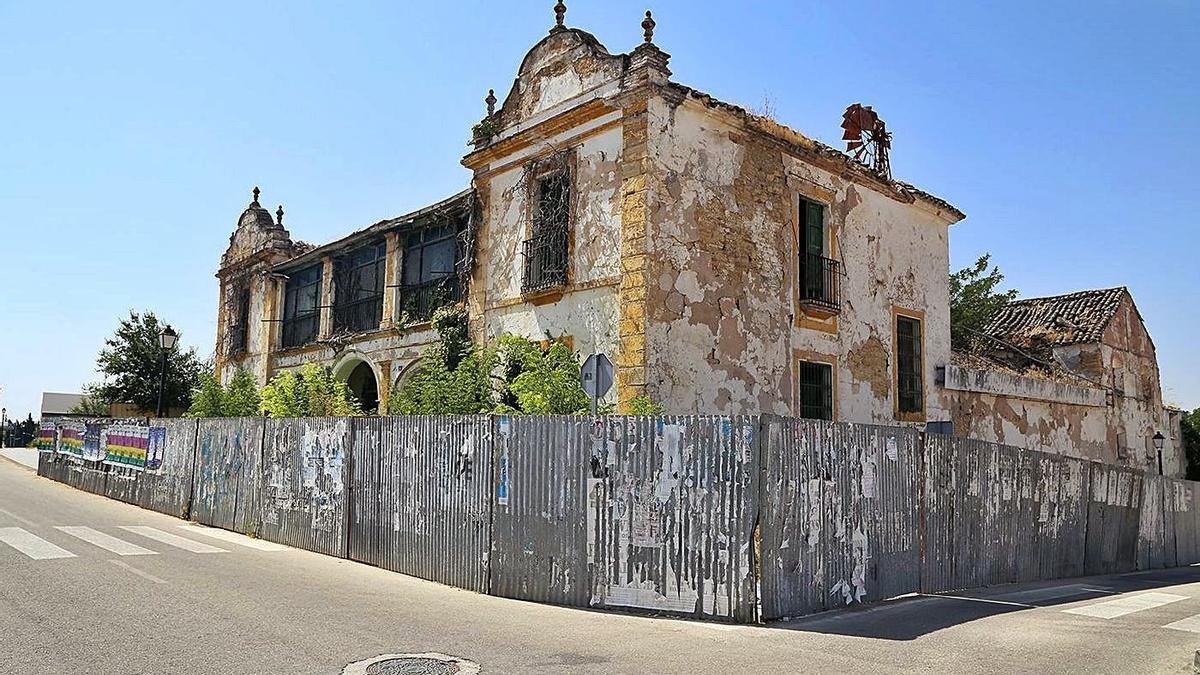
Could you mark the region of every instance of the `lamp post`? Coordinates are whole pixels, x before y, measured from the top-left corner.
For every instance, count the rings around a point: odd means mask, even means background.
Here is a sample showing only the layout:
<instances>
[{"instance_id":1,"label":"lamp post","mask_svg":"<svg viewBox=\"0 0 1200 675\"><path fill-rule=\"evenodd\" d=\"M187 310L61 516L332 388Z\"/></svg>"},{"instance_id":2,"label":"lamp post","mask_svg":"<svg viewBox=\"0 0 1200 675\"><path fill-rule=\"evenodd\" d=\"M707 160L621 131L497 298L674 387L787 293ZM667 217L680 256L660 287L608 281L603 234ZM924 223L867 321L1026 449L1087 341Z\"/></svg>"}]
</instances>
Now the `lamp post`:
<instances>
[{"instance_id":1,"label":"lamp post","mask_svg":"<svg viewBox=\"0 0 1200 675\"><path fill-rule=\"evenodd\" d=\"M7 411L5 406L4 408L0 408L0 448L6 447L8 434L7 433L7 419L6 415Z\"/></svg>"},{"instance_id":2,"label":"lamp post","mask_svg":"<svg viewBox=\"0 0 1200 675\"><path fill-rule=\"evenodd\" d=\"M159 342L161 350L161 367L156 416L160 418L163 416L163 401L165 385L168 353L175 345L178 339L178 335L169 324L159 333Z\"/></svg>"},{"instance_id":3,"label":"lamp post","mask_svg":"<svg viewBox=\"0 0 1200 675\"><path fill-rule=\"evenodd\" d=\"M1163 475L1163 471L1162 450L1164 446L1165 437L1157 430L1152 439L1153 445L1157 452L1158 468L1160 476Z\"/></svg>"}]
</instances>

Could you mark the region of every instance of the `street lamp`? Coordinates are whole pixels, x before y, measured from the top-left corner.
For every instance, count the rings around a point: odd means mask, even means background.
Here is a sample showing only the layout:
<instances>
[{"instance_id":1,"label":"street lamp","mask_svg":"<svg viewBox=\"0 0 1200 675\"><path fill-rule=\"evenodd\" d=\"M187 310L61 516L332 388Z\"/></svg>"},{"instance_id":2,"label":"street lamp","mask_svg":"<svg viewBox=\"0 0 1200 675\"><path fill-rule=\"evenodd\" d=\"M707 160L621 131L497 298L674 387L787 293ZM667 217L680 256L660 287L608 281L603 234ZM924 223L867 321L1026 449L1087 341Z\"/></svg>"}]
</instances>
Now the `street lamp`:
<instances>
[{"instance_id":1,"label":"street lamp","mask_svg":"<svg viewBox=\"0 0 1200 675\"><path fill-rule=\"evenodd\" d=\"M0 408L0 448L6 447L7 437L7 420L6 415L7 411L5 406L4 408Z\"/></svg>"},{"instance_id":2,"label":"street lamp","mask_svg":"<svg viewBox=\"0 0 1200 675\"><path fill-rule=\"evenodd\" d=\"M1152 439L1153 445L1157 452L1159 474L1163 476L1162 450L1164 446L1165 437L1157 430Z\"/></svg>"},{"instance_id":3,"label":"street lamp","mask_svg":"<svg viewBox=\"0 0 1200 675\"><path fill-rule=\"evenodd\" d=\"M161 350L161 367L157 406L156 413L156 417L163 418L163 402L167 365L167 360L168 352L175 347L178 337L178 335L169 324L159 333L159 342Z\"/></svg>"}]
</instances>

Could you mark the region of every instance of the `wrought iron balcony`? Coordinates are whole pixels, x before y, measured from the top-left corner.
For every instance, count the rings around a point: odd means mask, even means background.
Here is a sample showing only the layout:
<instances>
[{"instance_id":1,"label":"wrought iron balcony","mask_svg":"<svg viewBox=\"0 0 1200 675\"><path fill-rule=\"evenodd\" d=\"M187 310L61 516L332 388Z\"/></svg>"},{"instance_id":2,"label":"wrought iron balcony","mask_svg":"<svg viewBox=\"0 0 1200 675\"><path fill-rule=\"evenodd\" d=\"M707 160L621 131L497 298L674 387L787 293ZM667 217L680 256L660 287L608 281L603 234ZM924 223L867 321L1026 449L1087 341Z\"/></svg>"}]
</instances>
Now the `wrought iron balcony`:
<instances>
[{"instance_id":1,"label":"wrought iron balcony","mask_svg":"<svg viewBox=\"0 0 1200 675\"><path fill-rule=\"evenodd\" d=\"M403 322L420 322L429 321L438 308L459 301L461 297L459 278L454 274L416 284L401 286L399 304Z\"/></svg>"},{"instance_id":2,"label":"wrought iron balcony","mask_svg":"<svg viewBox=\"0 0 1200 675\"><path fill-rule=\"evenodd\" d=\"M840 311L840 265L838 261L814 254L805 254L800 257L799 274L799 299L802 306L808 307L833 313Z\"/></svg>"},{"instance_id":3,"label":"wrought iron balcony","mask_svg":"<svg viewBox=\"0 0 1200 675\"><path fill-rule=\"evenodd\" d=\"M526 294L567 285L568 238L565 230L555 229L544 233L540 233L522 243L525 262L522 291Z\"/></svg>"},{"instance_id":4,"label":"wrought iron balcony","mask_svg":"<svg viewBox=\"0 0 1200 675\"><path fill-rule=\"evenodd\" d=\"M350 301L335 304L333 311L333 326L335 332L364 332L377 329L381 323L383 294L374 294Z\"/></svg>"}]
</instances>

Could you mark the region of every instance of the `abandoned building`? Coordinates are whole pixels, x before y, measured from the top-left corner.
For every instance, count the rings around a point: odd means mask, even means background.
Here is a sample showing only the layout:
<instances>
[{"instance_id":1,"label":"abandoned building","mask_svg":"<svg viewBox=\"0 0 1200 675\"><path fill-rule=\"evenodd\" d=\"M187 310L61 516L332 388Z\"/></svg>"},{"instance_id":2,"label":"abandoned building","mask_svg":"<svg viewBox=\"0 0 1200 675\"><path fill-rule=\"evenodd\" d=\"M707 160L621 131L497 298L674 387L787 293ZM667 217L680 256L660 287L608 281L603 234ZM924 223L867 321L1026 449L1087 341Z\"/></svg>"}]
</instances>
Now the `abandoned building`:
<instances>
[{"instance_id":1,"label":"abandoned building","mask_svg":"<svg viewBox=\"0 0 1200 675\"><path fill-rule=\"evenodd\" d=\"M1162 402L1154 346L1128 291L1120 288L1014 301L997 314L970 351L951 354L948 286L950 226L965 216L947 202L889 176L882 122L873 138L884 141L868 164L774 122L670 80L668 55L654 43L655 20L646 13L642 43L627 54L611 54L590 34L564 25L565 8L559 3L554 27L525 56L503 104L489 91L486 116L474 130L473 150L461 160L472 173L469 189L418 211L380 222L317 248L290 240L280 207L274 217L254 198L239 220L221 264L217 367L223 379L244 366L262 383L274 374L312 361L328 365L372 411L409 375L435 337L429 318L441 305L465 306L475 341L485 342L503 333L566 340L579 355L606 352L617 365L614 403L645 394L671 413L771 413L869 423L937 423L932 430L1155 470L1160 459L1153 436L1164 432L1163 472L1178 475L1183 463ZM848 108L843 137L856 140L855 119L878 123L869 108Z\"/></svg>"},{"instance_id":2,"label":"abandoned building","mask_svg":"<svg viewBox=\"0 0 1200 675\"><path fill-rule=\"evenodd\" d=\"M1184 474L1185 462L1179 443L1178 421L1164 409L1154 344L1128 289L1122 287L1011 301L995 314L967 350L955 352L945 374L945 391L955 434L1033 449L1051 448L1067 454L1178 477ZM1161 448L1155 448L1155 434L1160 435Z\"/></svg>"},{"instance_id":3,"label":"abandoned building","mask_svg":"<svg viewBox=\"0 0 1200 675\"><path fill-rule=\"evenodd\" d=\"M428 319L437 306L459 302L467 309L474 338L484 341L503 333L566 339L578 353L605 352L616 362L615 402L646 394L671 413L775 413L874 423L946 421L951 414L934 382L934 369L950 362L948 315L948 227L965 216L944 200L890 177L883 154L870 166L773 121L670 80L669 57L654 41L655 23L649 11L641 22L642 40L630 53L612 54L589 33L567 26L561 1L551 31L526 54L502 104L489 91L486 116L474 131L473 149L461 161L473 173L468 190L418 211L381 222L315 249L292 241L278 210L275 218L255 198L242 215L221 263L216 366L223 379L245 366L263 383L274 374L310 361L328 364L371 409L408 375L434 337ZM852 106L858 116L871 116L870 108Z\"/></svg>"}]
</instances>

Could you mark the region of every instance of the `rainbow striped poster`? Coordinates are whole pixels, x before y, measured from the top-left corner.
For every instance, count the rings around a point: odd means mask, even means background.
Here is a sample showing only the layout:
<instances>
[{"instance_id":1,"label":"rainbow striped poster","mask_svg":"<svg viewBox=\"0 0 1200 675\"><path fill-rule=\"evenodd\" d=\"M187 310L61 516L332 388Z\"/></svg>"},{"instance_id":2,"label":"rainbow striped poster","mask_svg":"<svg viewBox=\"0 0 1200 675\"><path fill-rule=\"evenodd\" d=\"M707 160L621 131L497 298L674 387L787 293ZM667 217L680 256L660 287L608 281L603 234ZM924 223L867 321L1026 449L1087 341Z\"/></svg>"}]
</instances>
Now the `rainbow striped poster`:
<instances>
[{"instance_id":1,"label":"rainbow striped poster","mask_svg":"<svg viewBox=\"0 0 1200 675\"><path fill-rule=\"evenodd\" d=\"M57 449L58 429L56 424L52 422L41 422L39 426L38 434L35 445L40 452L53 452Z\"/></svg>"},{"instance_id":2,"label":"rainbow striped poster","mask_svg":"<svg viewBox=\"0 0 1200 675\"><path fill-rule=\"evenodd\" d=\"M103 430L101 436L101 443L104 454L104 463L112 465L125 466L141 469L145 467L149 442L149 427L144 425L130 424L113 424Z\"/></svg>"},{"instance_id":3,"label":"rainbow striped poster","mask_svg":"<svg viewBox=\"0 0 1200 675\"><path fill-rule=\"evenodd\" d=\"M58 450L59 453L77 457L83 457L84 438L86 431L86 424L79 421L69 420L62 422Z\"/></svg>"}]
</instances>

